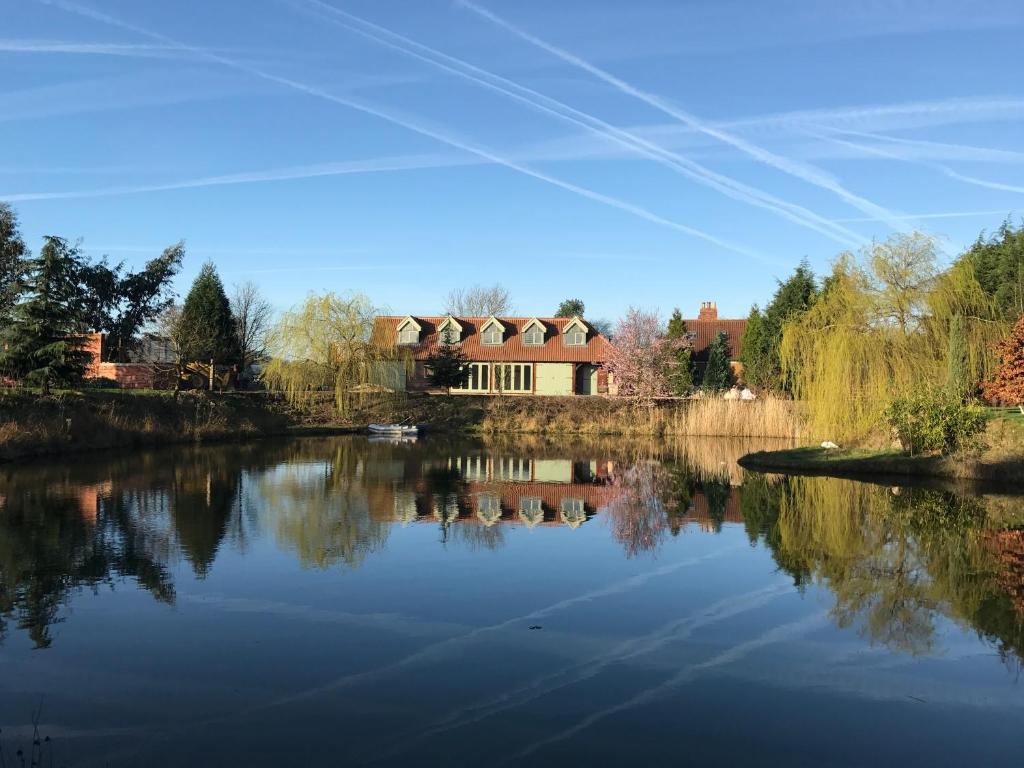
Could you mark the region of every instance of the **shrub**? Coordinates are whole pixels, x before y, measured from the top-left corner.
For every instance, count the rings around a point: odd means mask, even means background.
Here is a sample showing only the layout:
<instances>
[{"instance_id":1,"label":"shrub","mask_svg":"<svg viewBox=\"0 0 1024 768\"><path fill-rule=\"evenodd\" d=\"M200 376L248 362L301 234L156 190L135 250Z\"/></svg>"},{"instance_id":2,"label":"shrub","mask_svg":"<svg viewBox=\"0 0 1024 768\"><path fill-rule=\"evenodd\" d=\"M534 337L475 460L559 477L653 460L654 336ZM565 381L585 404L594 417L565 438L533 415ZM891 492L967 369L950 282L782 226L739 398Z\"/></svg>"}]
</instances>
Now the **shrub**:
<instances>
[{"instance_id":1,"label":"shrub","mask_svg":"<svg viewBox=\"0 0 1024 768\"><path fill-rule=\"evenodd\" d=\"M106 377L95 377L84 380L84 388L91 389L118 389L121 385L117 380Z\"/></svg>"},{"instance_id":2,"label":"shrub","mask_svg":"<svg viewBox=\"0 0 1024 768\"><path fill-rule=\"evenodd\" d=\"M896 399L889 404L883 415L884 420L900 442L903 449L911 454L926 452L946 454L969 445L973 437L984 429L986 419L981 409L973 405L966 405L944 393L935 391Z\"/></svg>"}]
</instances>

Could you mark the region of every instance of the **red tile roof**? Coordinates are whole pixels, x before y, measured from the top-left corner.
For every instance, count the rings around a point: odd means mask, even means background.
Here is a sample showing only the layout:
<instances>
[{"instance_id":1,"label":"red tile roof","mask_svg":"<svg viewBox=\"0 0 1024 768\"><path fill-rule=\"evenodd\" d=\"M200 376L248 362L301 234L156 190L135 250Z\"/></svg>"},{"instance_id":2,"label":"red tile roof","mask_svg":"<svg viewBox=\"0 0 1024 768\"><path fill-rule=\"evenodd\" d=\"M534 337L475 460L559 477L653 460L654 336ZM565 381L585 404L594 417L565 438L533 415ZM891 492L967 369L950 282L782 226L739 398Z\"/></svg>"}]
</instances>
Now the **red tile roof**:
<instances>
[{"instance_id":1,"label":"red tile roof","mask_svg":"<svg viewBox=\"0 0 1024 768\"><path fill-rule=\"evenodd\" d=\"M747 319L717 319L713 320L685 319L685 323L689 332L694 333L693 344L694 356L698 358L706 357L706 351L708 347L720 331L726 332L730 348L730 360L737 360L740 352L742 339L745 332L747 323Z\"/></svg>"},{"instance_id":2,"label":"red tile roof","mask_svg":"<svg viewBox=\"0 0 1024 768\"><path fill-rule=\"evenodd\" d=\"M535 346L522 344L522 329L534 318L526 317L500 317L496 318L505 328L504 343L500 345L484 345L479 332L489 317L455 317L456 321L462 326L461 348L470 361L524 362L569 362L602 363L609 359L610 343L588 324L587 344L580 346L564 346L562 332L572 319L568 318L537 318L546 328L544 345ZM421 326L420 343L408 346L415 360L425 360L437 351L439 339L437 329L447 316L410 316ZM381 346L392 347L396 344L398 327L408 316L377 316L375 320L372 340Z\"/></svg>"}]
</instances>

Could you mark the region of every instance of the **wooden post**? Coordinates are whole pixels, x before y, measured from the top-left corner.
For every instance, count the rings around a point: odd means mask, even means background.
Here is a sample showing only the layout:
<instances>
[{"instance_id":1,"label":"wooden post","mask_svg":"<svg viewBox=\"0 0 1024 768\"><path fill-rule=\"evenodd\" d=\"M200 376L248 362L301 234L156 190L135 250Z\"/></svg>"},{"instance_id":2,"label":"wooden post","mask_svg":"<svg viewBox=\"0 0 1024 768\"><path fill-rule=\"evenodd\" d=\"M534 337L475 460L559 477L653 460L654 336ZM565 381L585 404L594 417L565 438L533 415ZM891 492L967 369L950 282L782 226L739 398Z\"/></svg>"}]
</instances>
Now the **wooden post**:
<instances>
[{"instance_id":1,"label":"wooden post","mask_svg":"<svg viewBox=\"0 0 1024 768\"><path fill-rule=\"evenodd\" d=\"M211 357L210 363L209 374L209 390L211 393L214 389L214 361Z\"/></svg>"}]
</instances>

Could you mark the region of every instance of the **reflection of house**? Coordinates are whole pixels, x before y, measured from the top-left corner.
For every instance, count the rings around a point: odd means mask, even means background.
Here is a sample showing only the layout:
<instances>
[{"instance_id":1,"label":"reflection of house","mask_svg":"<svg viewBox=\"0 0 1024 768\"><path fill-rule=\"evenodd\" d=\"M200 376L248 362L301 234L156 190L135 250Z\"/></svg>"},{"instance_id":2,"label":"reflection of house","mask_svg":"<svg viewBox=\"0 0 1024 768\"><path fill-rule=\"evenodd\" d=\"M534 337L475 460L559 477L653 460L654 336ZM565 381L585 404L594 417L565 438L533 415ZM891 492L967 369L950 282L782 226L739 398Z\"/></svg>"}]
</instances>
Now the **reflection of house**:
<instances>
[{"instance_id":1,"label":"reflection of house","mask_svg":"<svg viewBox=\"0 0 1024 768\"><path fill-rule=\"evenodd\" d=\"M720 332L725 332L730 352L729 357L734 373L738 376L742 371L742 365L739 361L742 342L747 323L747 319L719 319L716 302L703 302L697 318L684 320L691 337L693 358L697 366L701 368L707 363L709 347Z\"/></svg>"},{"instance_id":2,"label":"reflection of house","mask_svg":"<svg viewBox=\"0 0 1024 768\"><path fill-rule=\"evenodd\" d=\"M380 316L375 319L373 335L375 343L388 348L407 351L414 363L413 373L405 382L406 390L427 390L426 362L444 343L457 345L469 361L469 379L466 385L451 391L458 394L590 395L608 392L607 374L604 367L610 352L610 342L582 318L410 316Z\"/></svg>"},{"instance_id":3,"label":"reflection of house","mask_svg":"<svg viewBox=\"0 0 1024 768\"><path fill-rule=\"evenodd\" d=\"M609 462L535 459L477 454L449 458L446 469L460 480L457 490L433 488L425 475L417 479L412 490L403 490L395 483L372 490L371 514L376 517L405 523L432 521L468 523L488 525L512 522L524 524L529 527L567 525L575 529L610 503L621 492L610 482L613 465Z\"/></svg>"},{"instance_id":4,"label":"reflection of house","mask_svg":"<svg viewBox=\"0 0 1024 768\"><path fill-rule=\"evenodd\" d=\"M706 493L701 491L694 494L690 505L685 514L671 521L673 528L681 528L689 524L695 524L702 532L711 533L718 531L723 523L743 524L744 520L740 504L740 492L736 489L730 487L722 500L712 506Z\"/></svg>"}]
</instances>

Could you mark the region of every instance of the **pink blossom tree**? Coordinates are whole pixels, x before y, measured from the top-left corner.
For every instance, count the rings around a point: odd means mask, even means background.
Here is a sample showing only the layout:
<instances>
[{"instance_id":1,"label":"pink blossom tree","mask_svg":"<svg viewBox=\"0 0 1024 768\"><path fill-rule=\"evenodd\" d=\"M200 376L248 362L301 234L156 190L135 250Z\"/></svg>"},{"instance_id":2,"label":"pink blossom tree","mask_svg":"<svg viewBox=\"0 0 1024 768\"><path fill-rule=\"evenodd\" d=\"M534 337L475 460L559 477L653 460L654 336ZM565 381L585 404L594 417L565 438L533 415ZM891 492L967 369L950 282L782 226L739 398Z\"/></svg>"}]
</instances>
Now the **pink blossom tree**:
<instances>
[{"instance_id":1,"label":"pink blossom tree","mask_svg":"<svg viewBox=\"0 0 1024 768\"><path fill-rule=\"evenodd\" d=\"M667 339L658 313L645 311L631 307L617 325L613 337L613 347L608 364L608 370L613 375L620 396L629 397L639 401L648 401L673 394L670 379L672 368L680 356L675 353L691 344L688 338Z\"/></svg>"}]
</instances>

